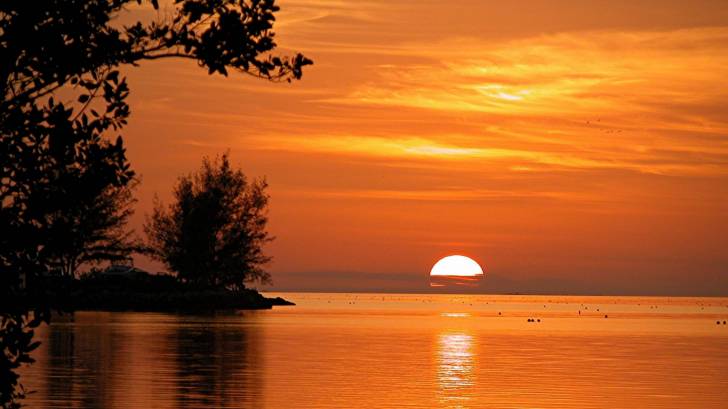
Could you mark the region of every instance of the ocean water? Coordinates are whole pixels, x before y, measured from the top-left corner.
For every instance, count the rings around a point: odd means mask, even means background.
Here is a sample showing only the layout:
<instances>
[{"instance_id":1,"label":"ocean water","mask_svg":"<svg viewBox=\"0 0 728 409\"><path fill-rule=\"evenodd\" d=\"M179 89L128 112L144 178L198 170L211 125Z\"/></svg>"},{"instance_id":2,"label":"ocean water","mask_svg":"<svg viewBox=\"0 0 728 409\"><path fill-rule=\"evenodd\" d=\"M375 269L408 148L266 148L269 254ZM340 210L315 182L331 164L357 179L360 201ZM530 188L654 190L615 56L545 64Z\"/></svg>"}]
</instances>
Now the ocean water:
<instances>
[{"instance_id":1,"label":"ocean water","mask_svg":"<svg viewBox=\"0 0 728 409\"><path fill-rule=\"evenodd\" d=\"M391 407L450 408L728 408L728 324L728 298L509 296L287 293L275 295L295 301L298 306L205 315L81 312L56 319L53 324L38 331L43 345L34 353L37 363L23 370L22 381L32 392L25 403L36 408L364 408Z\"/></svg>"}]
</instances>

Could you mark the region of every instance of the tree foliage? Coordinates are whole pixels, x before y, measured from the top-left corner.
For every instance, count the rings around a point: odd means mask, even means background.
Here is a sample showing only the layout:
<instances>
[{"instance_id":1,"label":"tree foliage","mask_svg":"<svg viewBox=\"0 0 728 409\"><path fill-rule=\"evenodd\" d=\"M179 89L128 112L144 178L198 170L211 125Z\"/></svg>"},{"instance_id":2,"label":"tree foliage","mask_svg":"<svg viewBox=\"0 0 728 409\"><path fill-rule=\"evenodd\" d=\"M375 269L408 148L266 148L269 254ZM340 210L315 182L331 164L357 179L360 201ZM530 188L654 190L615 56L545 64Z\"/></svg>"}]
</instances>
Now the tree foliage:
<instances>
[{"instance_id":1,"label":"tree foliage","mask_svg":"<svg viewBox=\"0 0 728 409\"><path fill-rule=\"evenodd\" d=\"M0 335L2 339L3 354L0 358L0 406L4 408L20 408L19 400L25 397L25 389L18 383L19 375L16 371L21 365L35 362L29 354L39 346L39 341L33 341L34 333L33 329L37 327L43 322L48 322L48 311L39 310L31 311L27 309L17 308L4 312L0 317Z\"/></svg>"},{"instance_id":2,"label":"tree foliage","mask_svg":"<svg viewBox=\"0 0 728 409\"><path fill-rule=\"evenodd\" d=\"M192 59L212 73L227 75L230 69L273 81L288 81L302 77L302 67L312 62L300 54L288 57L271 54L276 46L273 29L274 15L278 9L273 0L172 0L172 11L153 21L120 25L118 17L131 6L144 3L159 10L158 0L3 0L0 4L0 85L2 96L0 103L0 296L21 290L23 281L63 265L66 271L74 270L74 263L118 255L124 237L112 227L99 227L95 218L112 211L110 219L123 223L127 207L108 201L121 191L122 196L135 176L128 162L120 131L127 123L131 110L126 100L130 91L119 67L138 65L141 61L168 58ZM2 307L0 333L0 405L11 407L19 396L13 372L13 362L25 362L32 347L32 328L48 317L47 308L39 307L35 312ZM114 239L62 242L76 233L89 230L116 234ZM95 209L96 213L85 219L81 209ZM74 256L69 246L81 246Z\"/></svg>"},{"instance_id":3,"label":"tree foliage","mask_svg":"<svg viewBox=\"0 0 728 409\"><path fill-rule=\"evenodd\" d=\"M248 181L242 171L232 169L226 154L216 161L205 159L201 168L197 173L180 178L174 191L174 202L167 207L158 202L145 227L152 253L182 280L208 286L242 289L246 282L270 282L270 276L262 267L271 259L263 253L263 245L272 240L266 230L268 196L265 190L267 186L265 179Z\"/></svg>"},{"instance_id":4,"label":"tree foliage","mask_svg":"<svg viewBox=\"0 0 728 409\"><path fill-rule=\"evenodd\" d=\"M135 182L122 186L107 185L98 190L91 186L84 184L82 180L69 181L69 188L74 188L72 194L61 199L65 202L58 205L65 210L51 216L52 220L48 227L48 235L45 245L51 271L63 276L75 277L80 266L105 261L116 261L128 259L132 252L139 251L143 248L126 227L129 218L133 213L133 205L137 202L132 193Z\"/></svg>"}]
</instances>

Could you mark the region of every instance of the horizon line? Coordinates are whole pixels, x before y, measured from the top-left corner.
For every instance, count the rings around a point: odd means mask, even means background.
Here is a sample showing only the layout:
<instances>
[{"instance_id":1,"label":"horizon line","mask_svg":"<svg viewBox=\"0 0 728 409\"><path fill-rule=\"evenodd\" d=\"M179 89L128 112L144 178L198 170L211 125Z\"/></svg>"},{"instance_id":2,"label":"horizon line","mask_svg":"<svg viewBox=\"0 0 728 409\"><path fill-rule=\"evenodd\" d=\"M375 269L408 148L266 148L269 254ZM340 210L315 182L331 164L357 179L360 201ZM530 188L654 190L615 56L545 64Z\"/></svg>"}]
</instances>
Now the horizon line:
<instances>
[{"instance_id":1,"label":"horizon line","mask_svg":"<svg viewBox=\"0 0 728 409\"><path fill-rule=\"evenodd\" d=\"M414 295L458 295L481 296L551 296L574 297L643 297L666 298L728 298L728 294L722 295L669 295L665 294L661 295L655 294L613 294L573 293L569 294L557 293L502 293L452 292L414 291L390 291L384 290L375 292L363 290L342 291L306 290L277 290L254 288L261 293L299 293L322 294L391 294Z\"/></svg>"}]
</instances>

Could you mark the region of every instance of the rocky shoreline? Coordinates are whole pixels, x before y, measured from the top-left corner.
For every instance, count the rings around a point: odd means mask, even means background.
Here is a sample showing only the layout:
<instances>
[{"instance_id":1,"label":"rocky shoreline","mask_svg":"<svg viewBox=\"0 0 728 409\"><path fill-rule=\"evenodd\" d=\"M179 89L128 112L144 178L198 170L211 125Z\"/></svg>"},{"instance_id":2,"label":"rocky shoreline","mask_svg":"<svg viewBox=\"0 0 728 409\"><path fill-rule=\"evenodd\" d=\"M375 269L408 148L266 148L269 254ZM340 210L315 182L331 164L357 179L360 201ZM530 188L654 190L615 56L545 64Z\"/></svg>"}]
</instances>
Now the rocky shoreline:
<instances>
[{"instance_id":1,"label":"rocky shoreline","mask_svg":"<svg viewBox=\"0 0 728 409\"><path fill-rule=\"evenodd\" d=\"M80 311L84 310L105 311L135 311L160 312L171 311L192 312L201 311L270 309L274 306L286 306L295 304L280 297L267 298L254 289L231 290L222 288L201 288L192 284L179 282L173 276L141 274L131 277L86 277L81 279L65 278L46 279L32 287L34 291L7 298L0 303L0 309L12 309L22 307L45 307L65 311Z\"/></svg>"}]
</instances>

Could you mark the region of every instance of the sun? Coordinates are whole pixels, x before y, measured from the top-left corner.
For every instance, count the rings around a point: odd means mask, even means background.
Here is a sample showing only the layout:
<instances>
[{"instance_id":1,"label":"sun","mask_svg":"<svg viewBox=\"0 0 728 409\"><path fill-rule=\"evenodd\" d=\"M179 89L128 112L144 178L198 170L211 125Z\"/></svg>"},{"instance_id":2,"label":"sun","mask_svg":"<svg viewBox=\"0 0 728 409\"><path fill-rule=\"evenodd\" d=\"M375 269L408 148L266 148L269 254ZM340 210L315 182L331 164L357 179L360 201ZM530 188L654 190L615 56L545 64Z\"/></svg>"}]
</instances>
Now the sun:
<instances>
[{"instance_id":1,"label":"sun","mask_svg":"<svg viewBox=\"0 0 728 409\"><path fill-rule=\"evenodd\" d=\"M448 287L452 286L457 287L463 286L468 287L477 287L484 276L483 268L475 261L469 257L458 255L452 255L443 258L437 261L432 268L430 272L430 287Z\"/></svg>"},{"instance_id":2,"label":"sun","mask_svg":"<svg viewBox=\"0 0 728 409\"><path fill-rule=\"evenodd\" d=\"M430 274L432 276L475 276L484 274L480 265L475 261L469 257L458 255L452 255L440 259L432 268Z\"/></svg>"}]
</instances>

